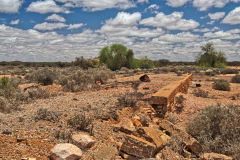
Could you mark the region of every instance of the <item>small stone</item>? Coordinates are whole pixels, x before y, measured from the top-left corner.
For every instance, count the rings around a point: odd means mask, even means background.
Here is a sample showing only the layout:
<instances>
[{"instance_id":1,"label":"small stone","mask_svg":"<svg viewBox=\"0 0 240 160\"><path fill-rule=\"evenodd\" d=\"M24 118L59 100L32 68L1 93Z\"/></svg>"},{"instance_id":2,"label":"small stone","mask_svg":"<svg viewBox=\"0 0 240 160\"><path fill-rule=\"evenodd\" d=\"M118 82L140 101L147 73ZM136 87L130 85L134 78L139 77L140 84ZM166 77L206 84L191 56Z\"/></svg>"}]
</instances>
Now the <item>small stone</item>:
<instances>
[{"instance_id":1,"label":"small stone","mask_svg":"<svg viewBox=\"0 0 240 160\"><path fill-rule=\"evenodd\" d=\"M59 144L55 145L53 149L51 149L51 152L50 159L55 160L77 160L81 158L82 157L82 153L81 149L80 149L76 146L72 144L68 143L61 143L63 144Z\"/></svg>"},{"instance_id":2,"label":"small stone","mask_svg":"<svg viewBox=\"0 0 240 160\"><path fill-rule=\"evenodd\" d=\"M91 148L95 143L96 142L94 138L95 137L90 136L88 133L82 132L77 132L79 133L75 133L72 135L72 139L74 143L74 144L83 149L87 148Z\"/></svg>"}]
</instances>

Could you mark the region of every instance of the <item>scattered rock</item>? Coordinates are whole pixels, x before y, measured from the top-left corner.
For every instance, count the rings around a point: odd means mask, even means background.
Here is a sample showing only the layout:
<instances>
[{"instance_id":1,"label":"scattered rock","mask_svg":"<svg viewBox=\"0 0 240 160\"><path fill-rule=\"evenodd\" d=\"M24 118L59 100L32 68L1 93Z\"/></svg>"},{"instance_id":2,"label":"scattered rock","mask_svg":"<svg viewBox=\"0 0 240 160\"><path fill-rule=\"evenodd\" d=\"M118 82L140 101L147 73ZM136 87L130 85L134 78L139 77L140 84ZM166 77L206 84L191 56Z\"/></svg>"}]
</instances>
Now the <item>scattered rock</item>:
<instances>
[{"instance_id":1,"label":"scattered rock","mask_svg":"<svg viewBox=\"0 0 240 160\"><path fill-rule=\"evenodd\" d=\"M54 146L54 147L51 151L50 159L53 160L77 160L81 158L82 157L82 153L81 149L80 149L76 146L72 144L68 143L61 143L63 144L58 144Z\"/></svg>"},{"instance_id":2,"label":"scattered rock","mask_svg":"<svg viewBox=\"0 0 240 160\"><path fill-rule=\"evenodd\" d=\"M74 133L72 136L73 143L82 149L90 148L94 145L96 141L95 141L94 137L90 136L88 133L84 132L77 132L79 133Z\"/></svg>"},{"instance_id":3,"label":"scattered rock","mask_svg":"<svg viewBox=\"0 0 240 160\"><path fill-rule=\"evenodd\" d=\"M165 148L160 151L160 152L156 154L156 159L159 160L164 160L162 159L166 160L164 159L169 160L175 160L173 159L180 160L185 160L185 158L172 150L170 150L172 149L166 146Z\"/></svg>"},{"instance_id":4,"label":"scattered rock","mask_svg":"<svg viewBox=\"0 0 240 160\"><path fill-rule=\"evenodd\" d=\"M11 131L7 129L6 129L2 131L2 134L8 135L12 134L12 131Z\"/></svg>"},{"instance_id":5,"label":"scattered rock","mask_svg":"<svg viewBox=\"0 0 240 160\"><path fill-rule=\"evenodd\" d=\"M141 76L139 79L140 81L145 82L150 82L151 81L148 75L144 74L146 75Z\"/></svg>"},{"instance_id":6,"label":"scattered rock","mask_svg":"<svg viewBox=\"0 0 240 160\"><path fill-rule=\"evenodd\" d=\"M150 127L143 127L138 130L138 131L143 134L142 135L144 138L149 139L155 143L159 151L161 149L170 142L171 138L167 135L158 129Z\"/></svg>"},{"instance_id":7,"label":"scattered rock","mask_svg":"<svg viewBox=\"0 0 240 160\"><path fill-rule=\"evenodd\" d=\"M156 146L153 144L143 139L139 138L135 136L129 135L128 134L125 138L125 140L122 145L120 150L123 152L136 157L141 158L150 158L154 156L156 150Z\"/></svg>"},{"instance_id":8,"label":"scattered rock","mask_svg":"<svg viewBox=\"0 0 240 160\"><path fill-rule=\"evenodd\" d=\"M205 153L200 157L204 160L233 160L233 158L222 154L214 153Z\"/></svg>"},{"instance_id":9,"label":"scattered rock","mask_svg":"<svg viewBox=\"0 0 240 160\"><path fill-rule=\"evenodd\" d=\"M21 160L38 160L35 158L21 158Z\"/></svg>"},{"instance_id":10,"label":"scattered rock","mask_svg":"<svg viewBox=\"0 0 240 160\"><path fill-rule=\"evenodd\" d=\"M159 122L160 129L166 130L170 135L171 137L171 135L175 135L180 136L185 144L193 153L197 154L201 153L202 149L202 147L198 141L189 135L184 131L180 130L180 129L170 122L166 120L163 120Z\"/></svg>"},{"instance_id":11,"label":"scattered rock","mask_svg":"<svg viewBox=\"0 0 240 160\"><path fill-rule=\"evenodd\" d=\"M196 84L196 87L201 87L201 84Z\"/></svg>"}]
</instances>

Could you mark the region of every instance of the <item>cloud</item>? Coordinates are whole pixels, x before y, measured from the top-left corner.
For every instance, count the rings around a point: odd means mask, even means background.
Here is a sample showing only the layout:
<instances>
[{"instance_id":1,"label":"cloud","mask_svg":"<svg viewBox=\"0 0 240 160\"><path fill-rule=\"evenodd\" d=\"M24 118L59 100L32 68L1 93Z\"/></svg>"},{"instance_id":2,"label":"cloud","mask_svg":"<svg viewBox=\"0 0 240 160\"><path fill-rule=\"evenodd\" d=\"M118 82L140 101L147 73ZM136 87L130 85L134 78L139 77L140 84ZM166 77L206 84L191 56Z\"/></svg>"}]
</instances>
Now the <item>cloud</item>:
<instances>
[{"instance_id":1,"label":"cloud","mask_svg":"<svg viewBox=\"0 0 240 160\"><path fill-rule=\"evenodd\" d=\"M236 2L234 3L240 2L240 0L193 0L193 6L197 8L199 9L197 10L204 11L205 11L212 7L222 8L223 7L228 3L231 2Z\"/></svg>"},{"instance_id":2,"label":"cloud","mask_svg":"<svg viewBox=\"0 0 240 160\"><path fill-rule=\"evenodd\" d=\"M55 1L53 0L43 0L45 1L40 1L32 2L27 9L28 12L35 12L43 14L50 13L70 13L70 12L67 8L57 5Z\"/></svg>"},{"instance_id":3,"label":"cloud","mask_svg":"<svg viewBox=\"0 0 240 160\"><path fill-rule=\"evenodd\" d=\"M136 25L141 18L141 13L137 12L136 12L132 14L131 14L124 12L119 12L115 18L114 19L110 19L106 21L106 25L107 24L115 26L129 26Z\"/></svg>"},{"instance_id":4,"label":"cloud","mask_svg":"<svg viewBox=\"0 0 240 160\"><path fill-rule=\"evenodd\" d=\"M21 6L23 2L23 0L0 0L0 12L5 13L17 13Z\"/></svg>"},{"instance_id":5,"label":"cloud","mask_svg":"<svg viewBox=\"0 0 240 160\"><path fill-rule=\"evenodd\" d=\"M148 3L150 1L148 0L137 0L138 3Z\"/></svg>"},{"instance_id":6,"label":"cloud","mask_svg":"<svg viewBox=\"0 0 240 160\"><path fill-rule=\"evenodd\" d=\"M226 39L231 40L236 39L240 39L240 35L238 34L231 33L231 32L218 31L216 32L208 32L203 35L204 37L211 38L215 38Z\"/></svg>"},{"instance_id":7,"label":"cloud","mask_svg":"<svg viewBox=\"0 0 240 160\"><path fill-rule=\"evenodd\" d=\"M160 6L156 4L153 4L151 5L143 11L146 12L149 10L151 13L157 14L158 12L158 8L159 10Z\"/></svg>"},{"instance_id":8,"label":"cloud","mask_svg":"<svg viewBox=\"0 0 240 160\"><path fill-rule=\"evenodd\" d=\"M82 23L79 24L70 24L68 27L69 30L81 28L81 27L85 25Z\"/></svg>"},{"instance_id":9,"label":"cloud","mask_svg":"<svg viewBox=\"0 0 240 160\"><path fill-rule=\"evenodd\" d=\"M65 18L60 16L56 14L52 14L52 15L47 17L46 20L58 22L66 22Z\"/></svg>"},{"instance_id":10,"label":"cloud","mask_svg":"<svg viewBox=\"0 0 240 160\"><path fill-rule=\"evenodd\" d=\"M238 7L236 8L229 13L222 21L222 23L229 24L233 25L240 24L240 7Z\"/></svg>"},{"instance_id":11,"label":"cloud","mask_svg":"<svg viewBox=\"0 0 240 160\"><path fill-rule=\"evenodd\" d=\"M208 16L209 16L211 20L218 20L223 17L225 16L225 12L217 12L215 13L209 13Z\"/></svg>"},{"instance_id":12,"label":"cloud","mask_svg":"<svg viewBox=\"0 0 240 160\"><path fill-rule=\"evenodd\" d=\"M178 7L182 6L189 1L191 0L167 0L167 3L166 4L172 7Z\"/></svg>"},{"instance_id":13,"label":"cloud","mask_svg":"<svg viewBox=\"0 0 240 160\"><path fill-rule=\"evenodd\" d=\"M53 23L43 22L45 23L37 24L35 25L34 28L35 29L43 31L50 31L58 29L61 29L66 27L69 26L63 23Z\"/></svg>"},{"instance_id":14,"label":"cloud","mask_svg":"<svg viewBox=\"0 0 240 160\"><path fill-rule=\"evenodd\" d=\"M170 30L188 30L196 28L199 26L199 23L191 19L190 20L182 19L183 15L183 12L173 12L173 13L169 15L165 15L164 13L160 12L154 17L147 18L142 20L140 23L141 24L147 26L159 27L164 28Z\"/></svg>"},{"instance_id":15,"label":"cloud","mask_svg":"<svg viewBox=\"0 0 240 160\"><path fill-rule=\"evenodd\" d=\"M99 11L112 8L122 9L126 9L131 8L136 6L134 2L130 0L96 0L90 0L92 1L86 0L56 0L59 2L65 3L65 6L68 7L81 7L86 11ZM140 2L144 2L147 0L140 0Z\"/></svg>"},{"instance_id":16,"label":"cloud","mask_svg":"<svg viewBox=\"0 0 240 160\"><path fill-rule=\"evenodd\" d=\"M19 24L20 20L18 19L14 20L13 19L10 23L11 25L15 25Z\"/></svg>"}]
</instances>

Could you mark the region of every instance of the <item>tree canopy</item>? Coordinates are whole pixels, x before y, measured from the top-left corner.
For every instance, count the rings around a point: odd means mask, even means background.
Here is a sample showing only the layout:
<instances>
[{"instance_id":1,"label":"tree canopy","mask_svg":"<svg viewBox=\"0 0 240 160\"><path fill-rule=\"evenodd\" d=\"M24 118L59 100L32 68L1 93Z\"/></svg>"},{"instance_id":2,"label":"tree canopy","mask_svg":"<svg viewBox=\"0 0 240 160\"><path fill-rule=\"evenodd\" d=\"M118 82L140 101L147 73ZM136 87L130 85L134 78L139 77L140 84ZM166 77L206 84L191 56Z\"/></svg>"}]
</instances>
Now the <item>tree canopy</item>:
<instances>
[{"instance_id":1,"label":"tree canopy","mask_svg":"<svg viewBox=\"0 0 240 160\"><path fill-rule=\"evenodd\" d=\"M226 63L226 58L223 52L219 51L216 51L215 48L214 48L212 43L207 43L206 45L202 46L201 47L201 48L204 53L203 54L199 54L196 58L196 62L201 66L206 67L214 67L221 68L225 67Z\"/></svg>"},{"instance_id":2,"label":"tree canopy","mask_svg":"<svg viewBox=\"0 0 240 160\"><path fill-rule=\"evenodd\" d=\"M120 67L134 68L134 55L133 50L129 49L127 49L124 45L120 44L114 44L109 47L107 46L103 48L100 52L99 59L100 57L100 62L106 64L108 68L109 68L112 70L117 70L122 68Z\"/></svg>"}]
</instances>

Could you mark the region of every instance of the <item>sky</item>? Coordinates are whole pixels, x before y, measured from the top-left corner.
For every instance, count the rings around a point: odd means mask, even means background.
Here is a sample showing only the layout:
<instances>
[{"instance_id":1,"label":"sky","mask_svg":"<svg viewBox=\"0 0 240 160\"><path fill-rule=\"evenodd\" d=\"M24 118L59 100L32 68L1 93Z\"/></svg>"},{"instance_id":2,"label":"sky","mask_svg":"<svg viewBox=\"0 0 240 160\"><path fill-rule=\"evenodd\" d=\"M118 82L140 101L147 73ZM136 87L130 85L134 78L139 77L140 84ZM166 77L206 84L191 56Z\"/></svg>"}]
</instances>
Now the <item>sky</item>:
<instances>
[{"instance_id":1,"label":"sky","mask_svg":"<svg viewBox=\"0 0 240 160\"><path fill-rule=\"evenodd\" d=\"M172 61L194 61L196 56L201 53L201 47L208 42L212 42L217 50L224 52L229 61L240 61L240 0L0 0L0 61L17 61L40 62L72 61L77 57L93 58L98 56L101 49L106 46L116 43L122 44L134 51L135 57L140 58L146 56L152 60L163 59L168 59Z\"/></svg>"}]
</instances>

